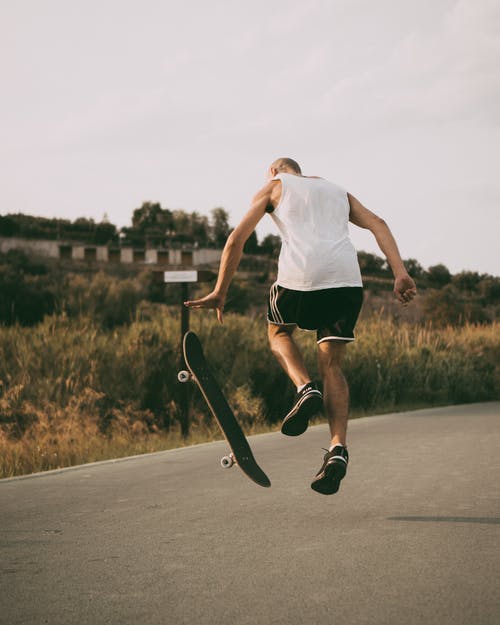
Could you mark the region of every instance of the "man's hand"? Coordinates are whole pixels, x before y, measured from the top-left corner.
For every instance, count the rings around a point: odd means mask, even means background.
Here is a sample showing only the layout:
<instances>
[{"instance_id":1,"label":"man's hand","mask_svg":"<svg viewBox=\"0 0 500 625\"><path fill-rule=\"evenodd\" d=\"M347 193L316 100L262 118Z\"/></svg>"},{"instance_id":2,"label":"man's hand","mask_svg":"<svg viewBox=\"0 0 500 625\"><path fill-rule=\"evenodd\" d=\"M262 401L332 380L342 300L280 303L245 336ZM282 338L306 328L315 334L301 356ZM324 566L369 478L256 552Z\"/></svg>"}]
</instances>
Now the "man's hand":
<instances>
[{"instance_id":1,"label":"man's hand","mask_svg":"<svg viewBox=\"0 0 500 625\"><path fill-rule=\"evenodd\" d=\"M394 286L394 294L397 299L402 303L406 305L414 298L417 292L416 285L412 278L407 274L404 274L396 276Z\"/></svg>"},{"instance_id":2,"label":"man's hand","mask_svg":"<svg viewBox=\"0 0 500 625\"><path fill-rule=\"evenodd\" d=\"M200 308L215 309L217 313L217 318L220 324L224 323L223 322L223 313L225 301L225 297L214 291L204 297L196 300L187 301L183 304L189 308Z\"/></svg>"}]
</instances>

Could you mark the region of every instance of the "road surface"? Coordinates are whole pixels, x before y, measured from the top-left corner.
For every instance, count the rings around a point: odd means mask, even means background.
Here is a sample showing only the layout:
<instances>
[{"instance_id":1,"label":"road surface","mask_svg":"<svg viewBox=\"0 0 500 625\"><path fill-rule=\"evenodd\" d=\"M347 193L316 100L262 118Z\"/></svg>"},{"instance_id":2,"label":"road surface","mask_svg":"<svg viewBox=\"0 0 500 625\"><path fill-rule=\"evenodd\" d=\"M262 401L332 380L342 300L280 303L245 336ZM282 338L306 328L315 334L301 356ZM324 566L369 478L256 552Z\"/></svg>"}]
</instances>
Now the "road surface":
<instances>
[{"instance_id":1,"label":"road surface","mask_svg":"<svg viewBox=\"0 0 500 625\"><path fill-rule=\"evenodd\" d=\"M4 625L129 625L230 625L335 625L498 625L500 621L500 402L363 418L350 422L350 468L338 494L327 498L310 490L310 481L319 468L328 439L326 425L316 426L297 439L274 433L251 438L256 457L271 478L272 487L266 490L249 481L236 467L225 471L217 464L227 448L223 442L96 464L34 476L0 481L0 622Z\"/></svg>"}]
</instances>

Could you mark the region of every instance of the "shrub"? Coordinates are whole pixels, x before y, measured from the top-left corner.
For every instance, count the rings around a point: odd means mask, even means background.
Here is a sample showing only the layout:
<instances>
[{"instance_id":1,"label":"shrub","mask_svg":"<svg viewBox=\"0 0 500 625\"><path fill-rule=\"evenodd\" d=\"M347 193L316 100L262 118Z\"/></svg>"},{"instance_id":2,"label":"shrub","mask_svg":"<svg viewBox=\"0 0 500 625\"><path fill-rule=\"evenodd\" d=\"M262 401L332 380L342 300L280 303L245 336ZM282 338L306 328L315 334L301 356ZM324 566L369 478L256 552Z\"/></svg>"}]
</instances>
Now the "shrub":
<instances>
[{"instance_id":1,"label":"shrub","mask_svg":"<svg viewBox=\"0 0 500 625\"><path fill-rule=\"evenodd\" d=\"M181 417L180 386L176 376L179 367L180 317L178 307L141 304L131 324L105 329L94 318L54 316L31 328L0 327L0 454L5 475L49 468L182 444L179 434ZM500 398L500 344L497 324L482 326L467 324L462 327L413 326L381 318L373 318L360 323L356 342L348 347L345 370L351 391L351 404L354 413L370 413L425 405L492 400ZM296 390L273 357L267 344L265 321L229 313L222 328L207 311L192 311L192 328L199 334L215 375L237 416L247 431L278 425ZM220 435L198 390L191 385L191 432L194 437ZM310 333L299 333L297 337L308 369L317 378L315 339Z\"/></svg>"}]
</instances>

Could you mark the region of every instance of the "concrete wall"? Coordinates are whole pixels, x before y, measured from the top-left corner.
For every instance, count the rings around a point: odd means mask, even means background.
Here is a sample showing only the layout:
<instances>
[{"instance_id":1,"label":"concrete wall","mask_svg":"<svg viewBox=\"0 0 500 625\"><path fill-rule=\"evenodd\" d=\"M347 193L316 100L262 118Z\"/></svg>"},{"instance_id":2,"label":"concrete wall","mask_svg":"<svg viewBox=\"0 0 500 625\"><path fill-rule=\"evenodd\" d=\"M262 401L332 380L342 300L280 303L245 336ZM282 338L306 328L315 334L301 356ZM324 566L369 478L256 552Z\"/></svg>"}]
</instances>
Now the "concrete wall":
<instances>
[{"instance_id":1,"label":"concrete wall","mask_svg":"<svg viewBox=\"0 0 500 625\"><path fill-rule=\"evenodd\" d=\"M173 249L169 250L169 264L176 265L180 265L181 263L181 250L179 249Z\"/></svg>"},{"instance_id":2,"label":"concrete wall","mask_svg":"<svg viewBox=\"0 0 500 625\"><path fill-rule=\"evenodd\" d=\"M108 248L105 246L98 246L96 247L96 251L97 261L100 262L108 262Z\"/></svg>"},{"instance_id":3,"label":"concrete wall","mask_svg":"<svg viewBox=\"0 0 500 625\"><path fill-rule=\"evenodd\" d=\"M132 263L133 261L133 249L131 248L121 248L121 262L124 263Z\"/></svg>"},{"instance_id":4,"label":"concrete wall","mask_svg":"<svg viewBox=\"0 0 500 625\"><path fill-rule=\"evenodd\" d=\"M222 254L222 250L218 249L210 249L197 249L193 250L193 265L197 266L198 265L207 264L219 261Z\"/></svg>"},{"instance_id":5,"label":"concrete wall","mask_svg":"<svg viewBox=\"0 0 500 625\"><path fill-rule=\"evenodd\" d=\"M33 240L14 237L0 237L0 252L5 253L12 249L17 249L22 251L56 259L61 258L61 248L66 248L67 258L77 261L100 262L109 262L110 256L107 246L96 246L64 241ZM221 257L222 251L218 249L151 249L141 250L125 247L115 250L119 253L120 263L133 263L135 258L135 262L139 263L184 266L198 266L218 262ZM138 260L144 253L144 260Z\"/></svg>"},{"instance_id":6,"label":"concrete wall","mask_svg":"<svg viewBox=\"0 0 500 625\"><path fill-rule=\"evenodd\" d=\"M145 254L145 262L149 264L153 264L157 263L158 254L156 249L146 249Z\"/></svg>"},{"instance_id":7,"label":"concrete wall","mask_svg":"<svg viewBox=\"0 0 500 625\"><path fill-rule=\"evenodd\" d=\"M84 260L85 246L81 245L73 245L72 248L72 259L75 260Z\"/></svg>"}]
</instances>

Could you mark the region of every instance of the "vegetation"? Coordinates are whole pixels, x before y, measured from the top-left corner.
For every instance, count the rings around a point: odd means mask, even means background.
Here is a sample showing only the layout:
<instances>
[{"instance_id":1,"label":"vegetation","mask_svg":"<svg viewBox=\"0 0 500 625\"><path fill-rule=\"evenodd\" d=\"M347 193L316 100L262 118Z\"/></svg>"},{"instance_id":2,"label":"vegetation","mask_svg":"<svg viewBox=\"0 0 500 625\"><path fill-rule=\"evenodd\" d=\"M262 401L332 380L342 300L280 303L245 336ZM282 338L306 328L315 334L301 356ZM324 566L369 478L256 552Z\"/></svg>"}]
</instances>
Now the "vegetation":
<instances>
[{"instance_id":1,"label":"vegetation","mask_svg":"<svg viewBox=\"0 0 500 625\"><path fill-rule=\"evenodd\" d=\"M87 264L50 262L46 260L32 258L17 249L4 254L0 253L0 324L10 325L14 324L31 325L41 322L46 315L65 314L72 319L86 313L108 328L132 321L140 301L171 303L178 301L174 289L153 283L151 271L143 268L110 265L94 268ZM468 271L452 275L442 264L422 271L417 281L422 301L417 320L421 322L430 319L437 325L476 323L490 323L497 318L500 305L500 278ZM248 253L242 259L238 276L232 287L227 310L254 314L256 310L265 308L265 293L276 273L276 246L271 234L267 236L261 246L269 246L270 253L265 255ZM390 311L392 280L383 259L365 252L359 252L359 258L367 291L385 296L385 301L378 301L376 305ZM249 242L249 249L259 246L255 235ZM409 266L414 268L417 263L413 261Z\"/></svg>"},{"instance_id":2,"label":"vegetation","mask_svg":"<svg viewBox=\"0 0 500 625\"><path fill-rule=\"evenodd\" d=\"M116 227L105 219L97 224L93 219L79 218L72 222L66 219L36 217L19 213L0 216L0 237L17 237L33 239L64 239L78 241L82 241L99 245L105 245L111 242L118 243L118 232Z\"/></svg>"},{"instance_id":3,"label":"vegetation","mask_svg":"<svg viewBox=\"0 0 500 625\"><path fill-rule=\"evenodd\" d=\"M157 202L144 202L141 206L133 211L131 226L120 229L105 218L99 223L87 218L78 218L72 222L66 219L36 217L19 213L0 216L0 237L16 237L32 239L65 240L97 245L127 245L140 247L151 246L161 247L189 243L204 247L222 247L230 231L228 211L221 207L214 208L211 212L211 219L196 212L189 213L180 209L174 210L164 208Z\"/></svg>"},{"instance_id":4,"label":"vegetation","mask_svg":"<svg viewBox=\"0 0 500 625\"><path fill-rule=\"evenodd\" d=\"M178 307L141 303L132 324L107 329L86 315L72 321L65 315L49 317L34 327L24 328L18 325L0 328L0 474L6 476L177 446L218 435L198 393L193 388L190 438L182 440L179 429L180 384L176 380L180 321ZM498 399L500 394L498 325L465 325L460 328L410 325L376 317L361 323L357 341L349 347L345 371L351 386L353 413L357 415L418 406ZM294 391L267 348L264 322L235 314L228 315L223 328L217 325L213 315L197 311L191 325L200 335L218 378L243 427L249 432L276 427ZM305 332L299 339L304 346L307 364L316 372L314 339Z\"/></svg>"},{"instance_id":5,"label":"vegetation","mask_svg":"<svg viewBox=\"0 0 500 625\"><path fill-rule=\"evenodd\" d=\"M180 387L177 381L180 323L178 286L154 283L151 270L130 266L40 260L14 250L0 256L0 477L172 447L220 436L198 394L193 389L189 438L181 437ZM358 253L366 289L363 322L359 324L359 340L349 347L346 365L354 415L419 406L498 399L500 395L498 316L500 301L500 278L466 270L454 275L441 263L425 270L414 258L405 262L417 282L420 294L407 310L393 302L391 274L384 259L365 252ZM239 273L229 292L225 327L218 327L212 313L193 311L192 326L200 335L225 394L247 433L276 427L294 391L267 348L264 319L268 286L274 278L280 238L269 234L260 244L255 234L247 242ZM161 208L160 204L145 203L133 213L132 226L120 232L128 244L176 244L222 245L230 229L225 209L215 208L209 217ZM74 222L10 215L0 218L0 236L84 237L93 242L116 241L117 227L81 219ZM299 335L310 369L316 368L314 341L309 334Z\"/></svg>"}]
</instances>

